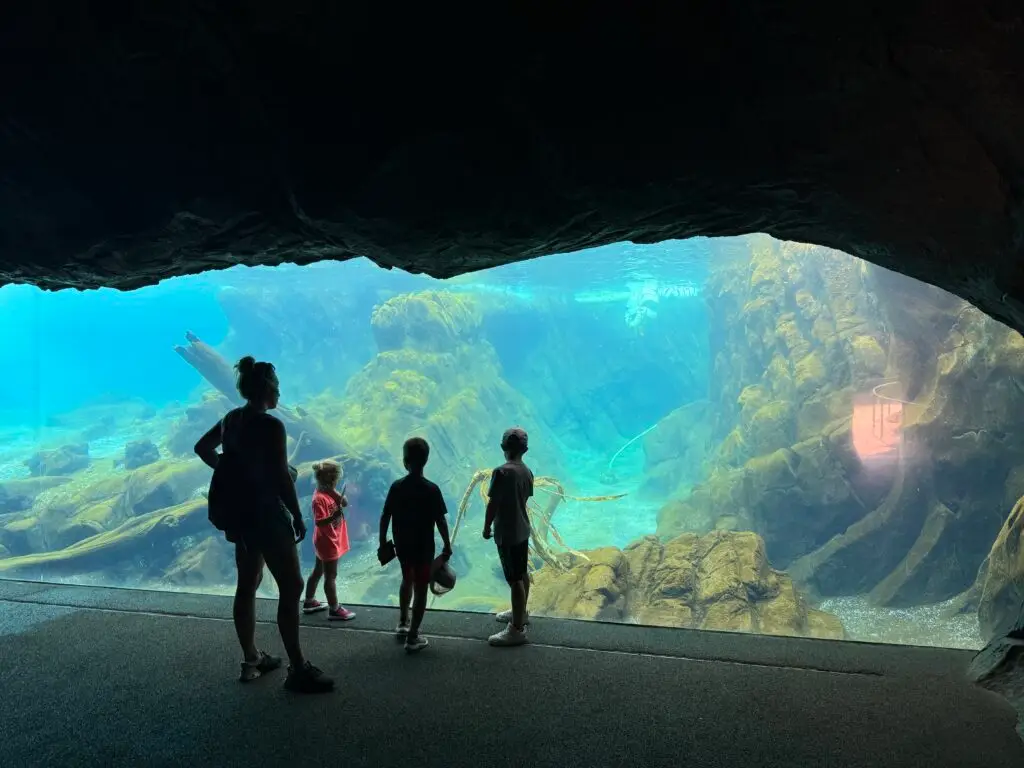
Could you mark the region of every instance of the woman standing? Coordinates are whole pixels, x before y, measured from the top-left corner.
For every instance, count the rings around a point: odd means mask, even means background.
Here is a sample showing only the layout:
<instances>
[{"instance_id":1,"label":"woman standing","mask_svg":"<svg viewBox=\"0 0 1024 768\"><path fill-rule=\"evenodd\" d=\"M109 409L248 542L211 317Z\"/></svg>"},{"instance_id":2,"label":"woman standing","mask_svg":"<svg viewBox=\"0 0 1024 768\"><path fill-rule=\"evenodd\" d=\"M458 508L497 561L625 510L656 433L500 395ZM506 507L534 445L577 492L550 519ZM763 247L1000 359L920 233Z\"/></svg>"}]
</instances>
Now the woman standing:
<instances>
[{"instance_id":1,"label":"woman standing","mask_svg":"<svg viewBox=\"0 0 1024 768\"><path fill-rule=\"evenodd\" d=\"M225 453L229 453L245 468L246 486L242 491L247 509L239 529L227 537L235 543L237 582L233 611L235 629L244 654L240 678L245 683L281 666L281 660L257 648L255 644L255 596L262 579L264 563L268 567L279 588L277 623L290 663L285 687L298 692L313 693L333 690L333 681L304 658L299 641L299 607L303 586L296 543L305 537L306 532L288 463L286 433L281 421L266 412L278 406L279 382L273 365L247 356L236 364L238 391L247 404L231 411L196 443L195 453L214 470ZM223 453L217 453L218 446L223 446Z\"/></svg>"}]
</instances>

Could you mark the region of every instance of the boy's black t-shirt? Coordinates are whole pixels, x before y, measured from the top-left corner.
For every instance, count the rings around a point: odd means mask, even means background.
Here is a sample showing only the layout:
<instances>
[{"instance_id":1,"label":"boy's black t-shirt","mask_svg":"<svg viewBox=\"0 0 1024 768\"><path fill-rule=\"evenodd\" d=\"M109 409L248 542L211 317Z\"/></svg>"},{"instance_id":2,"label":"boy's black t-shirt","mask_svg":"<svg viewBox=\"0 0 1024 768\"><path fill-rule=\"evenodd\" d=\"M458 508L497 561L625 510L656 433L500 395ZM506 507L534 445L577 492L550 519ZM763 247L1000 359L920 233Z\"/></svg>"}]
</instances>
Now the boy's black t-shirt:
<instances>
[{"instance_id":1,"label":"boy's black t-shirt","mask_svg":"<svg viewBox=\"0 0 1024 768\"><path fill-rule=\"evenodd\" d=\"M421 476L408 475L393 483L388 493L383 512L391 515L392 533L398 559L404 563L420 563L432 561L435 553L434 527L448 513L441 491L437 485Z\"/></svg>"}]
</instances>

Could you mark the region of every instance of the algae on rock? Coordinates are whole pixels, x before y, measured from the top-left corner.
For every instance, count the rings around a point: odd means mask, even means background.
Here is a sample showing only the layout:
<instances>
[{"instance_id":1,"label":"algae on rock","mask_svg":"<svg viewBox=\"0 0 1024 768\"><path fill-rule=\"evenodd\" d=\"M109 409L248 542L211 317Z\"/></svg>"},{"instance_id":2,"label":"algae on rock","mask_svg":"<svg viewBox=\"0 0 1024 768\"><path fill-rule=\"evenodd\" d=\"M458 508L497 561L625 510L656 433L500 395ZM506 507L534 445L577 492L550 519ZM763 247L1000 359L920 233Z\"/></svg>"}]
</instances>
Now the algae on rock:
<instances>
[{"instance_id":1,"label":"algae on rock","mask_svg":"<svg viewBox=\"0 0 1024 768\"><path fill-rule=\"evenodd\" d=\"M396 469L402 466L402 444L414 434L426 438L431 446L430 475L451 497L460 493L477 466L491 464L501 455L498 446L502 430L517 423L535 435L531 456L545 474L558 472L556 442L529 402L504 380L496 352L481 334L481 313L473 298L431 291L392 298L374 311L371 323L380 349L377 355L349 381L337 431L360 453L385 455Z\"/></svg>"},{"instance_id":2,"label":"algae on rock","mask_svg":"<svg viewBox=\"0 0 1024 768\"><path fill-rule=\"evenodd\" d=\"M562 617L634 622L651 625L842 639L844 632L840 621L832 615L808 607L788 576L770 568L762 539L754 533L718 531L701 536L686 533L664 543L650 536L619 550L611 547L586 552L587 560L578 557L572 569L562 572L546 566L537 571L531 591L531 609L540 614Z\"/></svg>"}]
</instances>

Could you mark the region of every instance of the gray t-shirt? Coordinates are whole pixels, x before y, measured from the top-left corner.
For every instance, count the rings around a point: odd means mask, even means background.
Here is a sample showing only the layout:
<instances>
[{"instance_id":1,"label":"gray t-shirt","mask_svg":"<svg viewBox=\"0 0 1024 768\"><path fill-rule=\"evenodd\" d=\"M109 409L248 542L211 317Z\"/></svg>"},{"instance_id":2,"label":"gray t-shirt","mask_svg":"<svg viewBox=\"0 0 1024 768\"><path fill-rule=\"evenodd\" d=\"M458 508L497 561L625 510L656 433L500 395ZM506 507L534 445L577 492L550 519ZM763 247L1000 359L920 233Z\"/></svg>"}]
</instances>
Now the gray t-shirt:
<instances>
[{"instance_id":1,"label":"gray t-shirt","mask_svg":"<svg viewBox=\"0 0 1024 768\"><path fill-rule=\"evenodd\" d=\"M527 509L527 501L533 494L533 473L522 461L510 461L493 470L488 495L490 501L495 504L495 514L493 535L497 546L511 546L529 540L531 530Z\"/></svg>"}]
</instances>

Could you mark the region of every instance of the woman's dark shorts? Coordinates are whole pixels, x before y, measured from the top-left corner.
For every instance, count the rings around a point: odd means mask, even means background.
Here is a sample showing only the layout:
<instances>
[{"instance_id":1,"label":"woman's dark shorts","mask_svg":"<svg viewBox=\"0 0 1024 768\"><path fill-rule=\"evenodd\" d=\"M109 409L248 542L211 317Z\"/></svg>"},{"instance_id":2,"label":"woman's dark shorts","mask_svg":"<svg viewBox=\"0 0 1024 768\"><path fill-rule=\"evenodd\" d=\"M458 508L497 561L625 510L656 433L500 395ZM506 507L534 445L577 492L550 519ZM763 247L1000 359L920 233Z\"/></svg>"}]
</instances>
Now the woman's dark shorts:
<instances>
[{"instance_id":1,"label":"woman's dark shorts","mask_svg":"<svg viewBox=\"0 0 1024 768\"><path fill-rule=\"evenodd\" d=\"M511 584L525 579L528 571L529 540L517 544L498 546L498 551L504 576L507 582Z\"/></svg>"}]
</instances>

